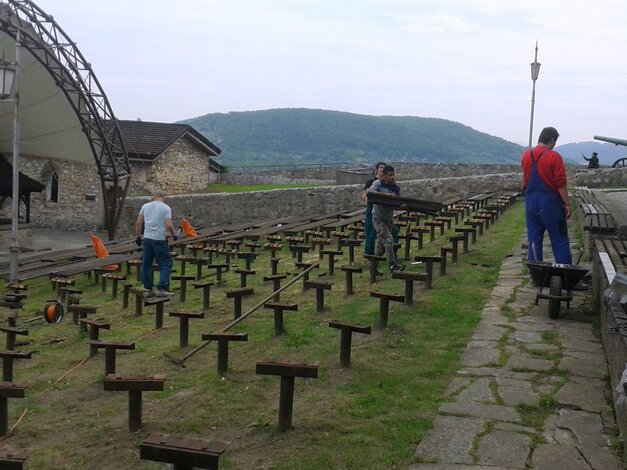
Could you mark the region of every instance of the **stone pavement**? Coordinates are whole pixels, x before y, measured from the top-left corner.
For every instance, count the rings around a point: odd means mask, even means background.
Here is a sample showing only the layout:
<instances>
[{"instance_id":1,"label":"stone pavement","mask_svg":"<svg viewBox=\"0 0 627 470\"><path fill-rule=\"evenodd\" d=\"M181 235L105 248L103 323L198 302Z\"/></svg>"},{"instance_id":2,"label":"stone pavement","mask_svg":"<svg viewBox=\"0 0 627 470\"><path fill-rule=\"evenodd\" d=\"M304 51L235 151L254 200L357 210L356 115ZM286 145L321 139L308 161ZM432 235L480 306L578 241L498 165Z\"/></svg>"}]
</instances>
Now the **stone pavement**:
<instances>
[{"instance_id":1,"label":"stone pavement","mask_svg":"<svg viewBox=\"0 0 627 470\"><path fill-rule=\"evenodd\" d=\"M526 234L502 265L498 282L482 314L480 322L461 359L462 367L450 384L447 393L451 400L440 407L433 427L418 445L411 470L494 470L530 468L544 470L619 470L624 468L622 461L611 449L611 442L617 433L606 375L607 364L601 342L593 331L589 292L576 292L568 310L563 302L559 319L553 320L548 317L546 299L534 305L537 289L528 287L528 275L523 274L526 240ZM545 255L552 252L547 244Z\"/></svg>"}]
</instances>

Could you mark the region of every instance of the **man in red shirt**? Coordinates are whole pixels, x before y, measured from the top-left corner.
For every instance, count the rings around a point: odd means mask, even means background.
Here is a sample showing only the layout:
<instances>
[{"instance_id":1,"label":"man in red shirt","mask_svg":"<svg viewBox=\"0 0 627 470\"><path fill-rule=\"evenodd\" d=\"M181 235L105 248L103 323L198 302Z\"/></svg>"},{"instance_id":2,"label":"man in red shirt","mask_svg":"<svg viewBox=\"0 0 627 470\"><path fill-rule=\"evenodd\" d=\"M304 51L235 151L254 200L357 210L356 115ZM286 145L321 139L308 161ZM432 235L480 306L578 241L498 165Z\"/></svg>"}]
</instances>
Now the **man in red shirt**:
<instances>
[{"instance_id":1,"label":"man in red shirt","mask_svg":"<svg viewBox=\"0 0 627 470\"><path fill-rule=\"evenodd\" d=\"M540 133L537 146L525 152L522 158L522 165L524 173L523 190L525 195L526 215L526 222L529 248L528 255L529 260L543 261L543 238L545 229L550 237L555 262L562 264L572 264L572 259L567 230L567 219L572 213L567 190L567 180L565 167L561 155L554 150L559 134L554 127L546 127Z\"/></svg>"}]
</instances>

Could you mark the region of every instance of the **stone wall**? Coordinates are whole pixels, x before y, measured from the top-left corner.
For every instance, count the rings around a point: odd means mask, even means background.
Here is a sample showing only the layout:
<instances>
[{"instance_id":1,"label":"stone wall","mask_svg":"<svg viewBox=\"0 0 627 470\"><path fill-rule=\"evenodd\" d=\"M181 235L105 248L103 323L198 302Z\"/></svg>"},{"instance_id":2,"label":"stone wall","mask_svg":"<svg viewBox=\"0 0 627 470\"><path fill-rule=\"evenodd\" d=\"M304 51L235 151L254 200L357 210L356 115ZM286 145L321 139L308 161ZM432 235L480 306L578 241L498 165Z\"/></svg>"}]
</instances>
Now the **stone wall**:
<instances>
[{"instance_id":1,"label":"stone wall","mask_svg":"<svg viewBox=\"0 0 627 470\"><path fill-rule=\"evenodd\" d=\"M195 227L203 227L246 222L270 220L294 215L299 216L334 212L355 210L361 207L360 196L363 190L360 184L341 186L327 186L311 188L300 188L228 194L224 193L179 195L168 197L166 201L172 208L175 227L183 216L188 218ZM442 201L455 197L462 197L485 192L519 191L522 177L519 173L495 174L454 178L443 178L407 181L402 183L402 195L427 200ZM127 198L118 231L120 237L132 234L132 227L141 205L149 201L147 197Z\"/></svg>"},{"instance_id":2,"label":"stone wall","mask_svg":"<svg viewBox=\"0 0 627 470\"><path fill-rule=\"evenodd\" d=\"M93 163L81 163L20 155L20 171L30 177L46 185L42 193L31 193L31 226L59 229L71 229L92 230L98 227L100 222L99 214L100 182ZM58 174L58 202L50 201L51 176L54 171ZM11 211L11 201L8 197L0 209L0 217L10 217Z\"/></svg>"},{"instance_id":3,"label":"stone wall","mask_svg":"<svg viewBox=\"0 0 627 470\"><path fill-rule=\"evenodd\" d=\"M347 165L299 168L286 168L276 167L260 168L255 171L239 172L230 172L220 176L220 181L232 184L287 184L291 183L302 184L363 184L374 172L374 164L370 166L355 167L349 168ZM419 163L391 163L395 170L397 181L444 177L467 176L516 172L522 171L520 165L471 164Z\"/></svg>"},{"instance_id":4,"label":"stone wall","mask_svg":"<svg viewBox=\"0 0 627 470\"><path fill-rule=\"evenodd\" d=\"M621 168L582 169L576 172L574 180L576 185L581 186L587 186L591 188L627 187L627 170L626 166Z\"/></svg>"},{"instance_id":5,"label":"stone wall","mask_svg":"<svg viewBox=\"0 0 627 470\"><path fill-rule=\"evenodd\" d=\"M208 158L207 154L201 152L186 139L179 139L158 158L154 163L132 162L131 167L132 180L131 187L131 194L136 195L147 194L156 189L162 189L168 194L179 194L202 190L211 182L217 182L218 174L209 171Z\"/></svg>"}]
</instances>

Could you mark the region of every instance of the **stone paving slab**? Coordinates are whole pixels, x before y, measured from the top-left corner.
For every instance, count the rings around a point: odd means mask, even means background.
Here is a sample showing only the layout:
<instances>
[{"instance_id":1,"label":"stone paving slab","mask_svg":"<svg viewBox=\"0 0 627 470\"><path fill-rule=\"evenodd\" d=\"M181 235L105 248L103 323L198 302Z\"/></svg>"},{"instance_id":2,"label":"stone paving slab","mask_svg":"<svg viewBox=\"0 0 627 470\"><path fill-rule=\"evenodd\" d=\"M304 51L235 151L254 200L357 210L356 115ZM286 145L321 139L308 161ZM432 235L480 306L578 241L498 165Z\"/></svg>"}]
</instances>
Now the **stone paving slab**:
<instances>
[{"instance_id":1,"label":"stone paving slab","mask_svg":"<svg viewBox=\"0 0 627 470\"><path fill-rule=\"evenodd\" d=\"M604 395L605 383L599 379L571 376L572 382L567 383L556 393L555 398L559 404L578 408L587 411L600 413L609 407Z\"/></svg>"},{"instance_id":2,"label":"stone paving slab","mask_svg":"<svg viewBox=\"0 0 627 470\"><path fill-rule=\"evenodd\" d=\"M489 433L480 439L477 452L480 457L479 463L483 465L489 465L508 466L512 468L522 469L526 468L526 461L528 456L531 443L531 439L529 435L508 431L498 431Z\"/></svg>"},{"instance_id":3,"label":"stone paving slab","mask_svg":"<svg viewBox=\"0 0 627 470\"><path fill-rule=\"evenodd\" d=\"M484 466L476 465L454 464L438 464L423 463L419 464L415 464L409 467L410 470L510 470L514 470L510 467L506 467L490 466L488 469Z\"/></svg>"},{"instance_id":4,"label":"stone paving slab","mask_svg":"<svg viewBox=\"0 0 627 470\"><path fill-rule=\"evenodd\" d=\"M479 418L494 420L516 422L520 422L521 420L519 413L513 408L501 405L497 405L477 403L448 403L441 405L439 412L441 413L455 415L472 416Z\"/></svg>"},{"instance_id":5,"label":"stone paving slab","mask_svg":"<svg viewBox=\"0 0 627 470\"><path fill-rule=\"evenodd\" d=\"M519 405L538 406L540 397L533 389L532 383L528 381L497 377L496 379L497 385L497 390L505 405L511 407Z\"/></svg>"},{"instance_id":6,"label":"stone paving slab","mask_svg":"<svg viewBox=\"0 0 627 470\"><path fill-rule=\"evenodd\" d=\"M511 356L505 367L514 370L537 371L545 372L551 370L553 367L553 362L549 360L536 358L523 353L518 354L520 355Z\"/></svg>"},{"instance_id":7,"label":"stone paving slab","mask_svg":"<svg viewBox=\"0 0 627 470\"><path fill-rule=\"evenodd\" d=\"M500 352L495 341L476 340L469 343L461 358L461 364L464 366L474 367L492 365L490 364L498 363L500 356Z\"/></svg>"},{"instance_id":8,"label":"stone paving slab","mask_svg":"<svg viewBox=\"0 0 627 470\"><path fill-rule=\"evenodd\" d=\"M531 380L535 377L535 373L531 372L517 372L501 368L487 367L467 367L459 370L457 373L464 376L479 376L502 377L523 380Z\"/></svg>"},{"instance_id":9,"label":"stone paving slab","mask_svg":"<svg viewBox=\"0 0 627 470\"><path fill-rule=\"evenodd\" d=\"M598 446L609 446L610 442L609 438L603 434L603 425L601 417L598 413L566 409L559 410L559 418L555 432L555 438L558 443L564 444Z\"/></svg>"},{"instance_id":10,"label":"stone paving slab","mask_svg":"<svg viewBox=\"0 0 627 470\"><path fill-rule=\"evenodd\" d=\"M592 470L585 459L580 453L575 446L570 445L550 444L541 444L536 447L532 457L532 461L534 470Z\"/></svg>"},{"instance_id":11,"label":"stone paving slab","mask_svg":"<svg viewBox=\"0 0 627 470\"><path fill-rule=\"evenodd\" d=\"M455 401L459 403L468 402L476 402L496 404L496 400L490 387L491 380L487 378L479 378L462 391L455 397Z\"/></svg>"},{"instance_id":12,"label":"stone paving slab","mask_svg":"<svg viewBox=\"0 0 627 470\"><path fill-rule=\"evenodd\" d=\"M432 460L442 463L450 463L473 464L473 460L470 453L476 435L484 430L486 422L480 419L449 416L438 416L435 420L433 429L420 443L417 448L415 456L423 459Z\"/></svg>"},{"instance_id":13,"label":"stone paving slab","mask_svg":"<svg viewBox=\"0 0 627 470\"><path fill-rule=\"evenodd\" d=\"M577 449L585 458L590 464L592 469L599 470L624 470L625 468L620 458L615 455L608 447L586 446L578 446Z\"/></svg>"},{"instance_id":14,"label":"stone paving slab","mask_svg":"<svg viewBox=\"0 0 627 470\"><path fill-rule=\"evenodd\" d=\"M573 375L586 377L601 378L606 374L607 365L604 357L600 356L600 354L596 354L584 352L579 352L573 351L563 357L559 364L559 369L564 370Z\"/></svg>"}]
</instances>

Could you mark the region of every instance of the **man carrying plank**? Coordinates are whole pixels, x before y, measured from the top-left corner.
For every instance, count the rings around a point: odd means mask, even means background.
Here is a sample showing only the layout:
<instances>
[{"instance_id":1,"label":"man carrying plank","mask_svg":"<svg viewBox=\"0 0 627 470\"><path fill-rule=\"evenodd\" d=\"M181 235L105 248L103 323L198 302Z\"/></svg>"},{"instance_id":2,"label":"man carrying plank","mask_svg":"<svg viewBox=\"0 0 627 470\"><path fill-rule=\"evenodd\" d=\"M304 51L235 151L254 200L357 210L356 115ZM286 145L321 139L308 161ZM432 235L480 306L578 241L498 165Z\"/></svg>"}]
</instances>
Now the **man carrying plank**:
<instances>
[{"instance_id":1,"label":"man carrying plank","mask_svg":"<svg viewBox=\"0 0 627 470\"><path fill-rule=\"evenodd\" d=\"M377 241L375 253L377 256L381 256L385 253L391 273L403 271L405 267L397 262L393 246L394 242L393 233L395 227L393 219L394 211L393 207L381 204L373 204L373 224L377 234ZM380 193L384 194L388 197L400 197L400 188L395 182L395 177L394 168L387 164L383 169L383 175L381 179L375 180L367 191L370 193Z\"/></svg>"}]
</instances>

